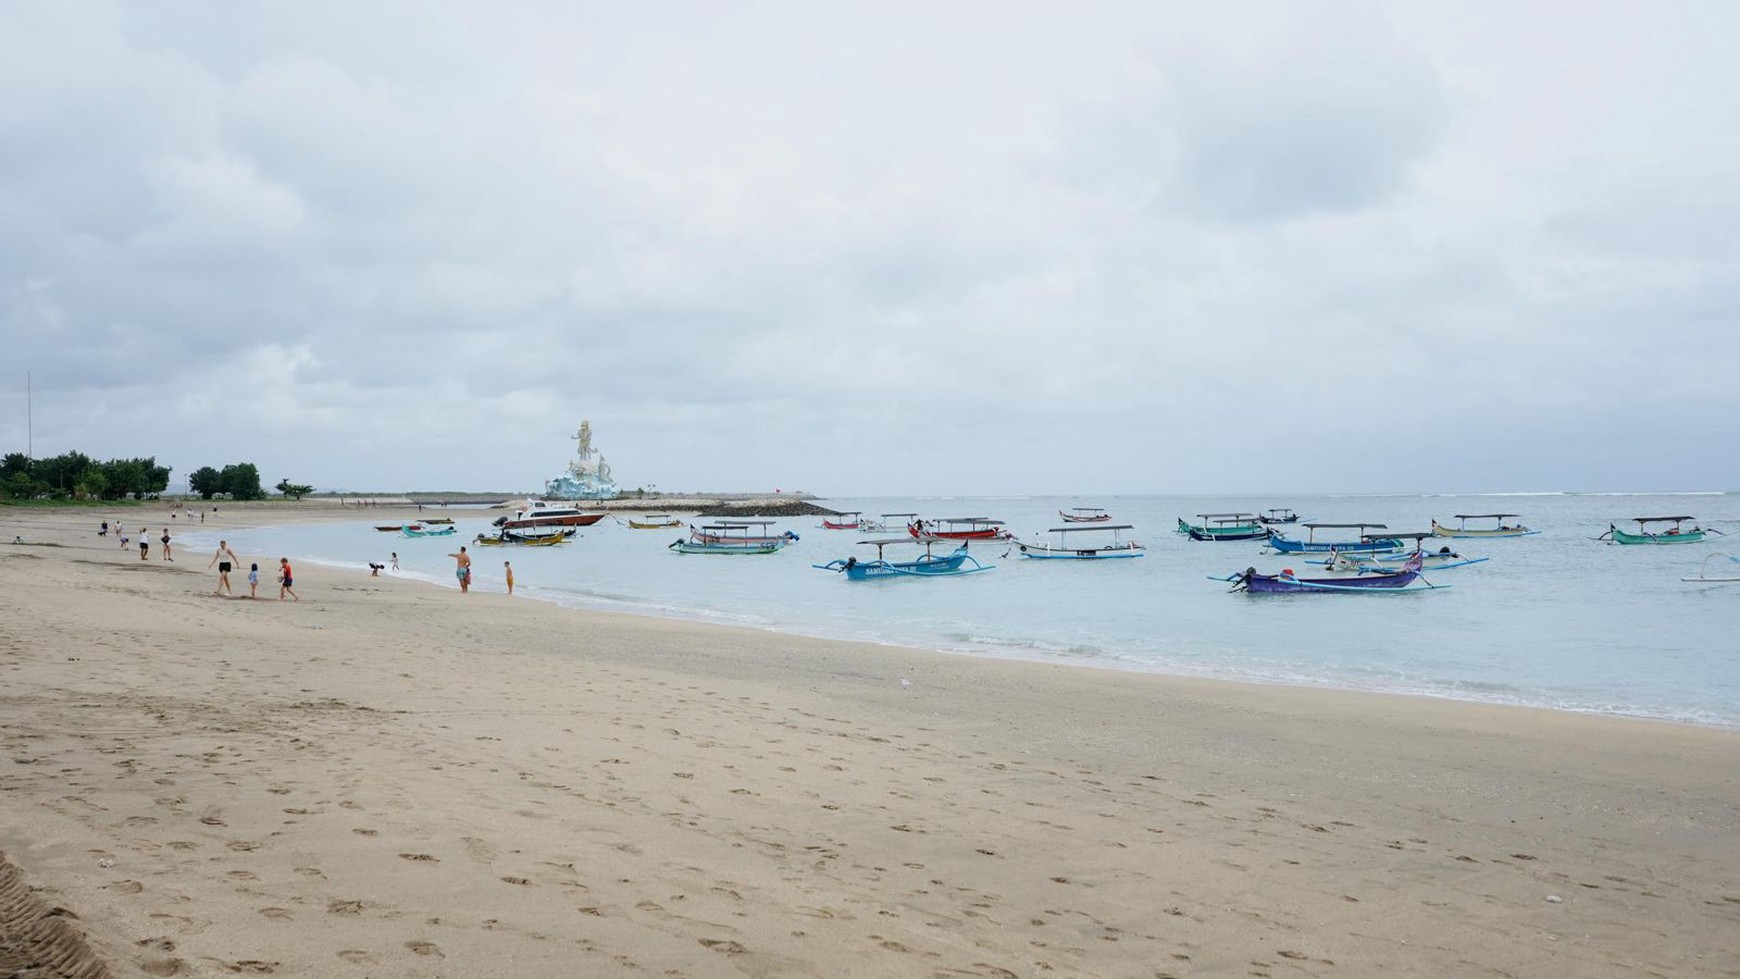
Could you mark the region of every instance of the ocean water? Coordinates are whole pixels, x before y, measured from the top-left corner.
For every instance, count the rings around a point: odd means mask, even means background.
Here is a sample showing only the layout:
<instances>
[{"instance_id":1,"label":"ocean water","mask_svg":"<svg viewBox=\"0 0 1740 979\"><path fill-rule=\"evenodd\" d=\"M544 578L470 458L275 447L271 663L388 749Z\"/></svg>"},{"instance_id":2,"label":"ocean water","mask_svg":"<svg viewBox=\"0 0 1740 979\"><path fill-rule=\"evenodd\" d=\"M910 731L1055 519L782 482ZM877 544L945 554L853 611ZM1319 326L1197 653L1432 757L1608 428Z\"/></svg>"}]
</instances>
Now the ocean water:
<instances>
[{"instance_id":1,"label":"ocean water","mask_svg":"<svg viewBox=\"0 0 1740 979\"><path fill-rule=\"evenodd\" d=\"M1185 496L836 498L819 502L835 509L999 518L1024 539L1061 525L1059 508L1103 506L1148 549L1142 559L1088 562L1027 560L1001 542L974 543L973 554L997 569L956 578L855 583L810 565L874 550L853 546L863 533L823 530L814 517L781 519L801 540L767 556L680 555L666 549L682 530L634 530L610 516L559 548L474 548L479 591L502 591L501 561L514 561L517 595L565 605L935 649L954 653L1256 682L1382 691L1740 727L1740 586L1682 583L1710 553L1740 555L1740 494L1664 494L1524 494L1404 496L1189 497ZM1259 542L1200 544L1172 533L1179 516L1286 506L1320 522L1378 521L1396 532L1422 531L1459 513L1515 512L1540 535L1515 539L1437 541L1489 562L1427 575L1449 589L1396 595L1249 596L1207 576L1299 565L1298 558L1263 553ZM365 518L351 524L223 530L237 553L269 570L281 554L301 559L297 577L306 585L359 574L397 550L402 575L456 588L449 553L484 529L500 511L454 509L457 537L412 540L375 531ZM1732 533L1707 544L1614 547L1589 540L1627 517L1694 513L1702 526ZM180 542L190 555L210 551L219 532L209 525Z\"/></svg>"}]
</instances>

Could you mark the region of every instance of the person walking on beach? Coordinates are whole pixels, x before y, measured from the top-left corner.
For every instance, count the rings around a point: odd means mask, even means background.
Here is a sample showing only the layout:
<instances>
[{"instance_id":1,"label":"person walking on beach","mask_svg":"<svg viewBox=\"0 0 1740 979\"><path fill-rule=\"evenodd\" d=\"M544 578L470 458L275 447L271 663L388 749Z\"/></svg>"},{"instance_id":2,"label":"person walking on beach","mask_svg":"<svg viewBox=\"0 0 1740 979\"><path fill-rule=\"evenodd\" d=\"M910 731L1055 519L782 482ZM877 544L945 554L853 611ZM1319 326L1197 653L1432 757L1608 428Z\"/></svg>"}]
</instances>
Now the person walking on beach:
<instances>
[{"instance_id":1,"label":"person walking on beach","mask_svg":"<svg viewBox=\"0 0 1740 979\"><path fill-rule=\"evenodd\" d=\"M280 557L280 601L287 595L296 601L300 601L293 590L293 575L292 568L287 558Z\"/></svg>"},{"instance_id":2,"label":"person walking on beach","mask_svg":"<svg viewBox=\"0 0 1740 979\"><path fill-rule=\"evenodd\" d=\"M213 594L232 594L228 575L232 568L233 564L239 564L239 560L228 546L226 541L221 540L208 566L208 570L215 563L218 568L218 587Z\"/></svg>"},{"instance_id":3,"label":"person walking on beach","mask_svg":"<svg viewBox=\"0 0 1740 979\"><path fill-rule=\"evenodd\" d=\"M247 576L247 580L250 588L250 599L257 599L257 588L259 580L259 564L253 563Z\"/></svg>"},{"instance_id":4,"label":"person walking on beach","mask_svg":"<svg viewBox=\"0 0 1740 979\"><path fill-rule=\"evenodd\" d=\"M391 569L395 571L399 570L398 558L396 552L391 552Z\"/></svg>"},{"instance_id":5,"label":"person walking on beach","mask_svg":"<svg viewBox=\"0 0 1740 979\"><path fill-rule=\"evenodd\" d=\"M160 539L163 551L162 560L167 561L172 561L171 550L171 537L168 528L164 528L162 535Z\"/></svg>"},{"instance_id":6,"label":"person walking on beach","mask_svg":"<svg viewBox=\"0 0 1740 979\"><path fill-rule=\"evenodd\" d=\"M462 593L468 593L471 576L471 559L465 546L462 545L457 553L448 555L456 559L456 568L455 573L461 589Z\"/></svg>"},{"instance_id":7,"label":"person walking on beach","mask_svg":"<svg viewBox=\"0 0 1740 979\"><path fill-rule=\"evenodd\" d=\"M109 531L109 524L107 520L103 521L99 532L99 536L107 536Z\"/></svg>"},{"instance_id":8,"label":"person walking on beach","mask_svg":"<svg viewBox=\"0 0 1740 979\"><path fill-rule=\"evenodd\" d=\"M504 571L507 593L511 597L514 589L514 574L510 562L504 560Z\"/></svg>"},{"instance_id":9,"label":"person walking on beach","mask_svg":"<svg viewBox=\"0 0 1740 979\"><path fill-rule=\"evenodd\" d=\"M139 531L138 544L141 561L148 560L149 543L148 529L143 527Z\"/></svg>"}]
</instances>

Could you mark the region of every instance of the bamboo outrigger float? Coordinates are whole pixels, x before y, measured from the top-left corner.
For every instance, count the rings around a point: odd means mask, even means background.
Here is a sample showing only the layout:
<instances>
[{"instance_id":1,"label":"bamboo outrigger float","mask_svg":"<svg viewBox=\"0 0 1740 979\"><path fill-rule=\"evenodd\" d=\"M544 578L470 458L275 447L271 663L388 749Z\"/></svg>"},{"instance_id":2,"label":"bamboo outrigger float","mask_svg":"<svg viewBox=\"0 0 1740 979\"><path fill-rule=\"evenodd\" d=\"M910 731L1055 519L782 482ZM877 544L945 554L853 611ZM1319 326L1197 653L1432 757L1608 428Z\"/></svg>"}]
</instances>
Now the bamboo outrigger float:
<instances>
[{"instance_id":1,"label":"bamboo outrigger float","mask_svg":"<svg viewBox=\"0 0 1740 979\"><path fill-rule=\"evenodd\" d=\"M1666 544L1684 544L1702 542L1709 535L1724 536L1720 531L1703 529L1695 525L1688 529L1682 526L1685 521L1695 520L1691 515L1630 518L1639 525L1638 533L1633 533L1621 530L1611 523L1608 531L1594 539L1623 545ZM1660 532L1649 532L1650 524L1672 523L1671 527Z\"/></svg>"},{"instance_id":2,"label":"bamboo outrigger float","mask_svg":"<svg viewBox=\"0 0 1740 979\"><path fill-rule=\"evenodd\" d=\"M1702 583L1740 583L1740 557L1719 553L1712 553L1706 557L1697 574L1684 576L1681 580L1685 582ZM1711 574L1709 568L1711 561L1720 557L1731 563L1725 574L1721 573Z\"/></svg>"},{"instance_id":3,"label":"bamboo outrigger float","mask_svg":"<svg viewBox=\"0 0 1740 979\"><path fill-rule=\"evenodd\" d=\"M1458 522L1458 528L1443 527L1434 518L1431 523L1433 535L1445 538L1500 538L1536 535L1540 533L1520 524L1507 525L1504 520L1520 516L1519 514L1497 513L1498 514L1453 515ZM1466 521L1471 519L1481 521L1492 520L1498 522L1495 527L1466 528Z\"/></svg>"}]
</instances>

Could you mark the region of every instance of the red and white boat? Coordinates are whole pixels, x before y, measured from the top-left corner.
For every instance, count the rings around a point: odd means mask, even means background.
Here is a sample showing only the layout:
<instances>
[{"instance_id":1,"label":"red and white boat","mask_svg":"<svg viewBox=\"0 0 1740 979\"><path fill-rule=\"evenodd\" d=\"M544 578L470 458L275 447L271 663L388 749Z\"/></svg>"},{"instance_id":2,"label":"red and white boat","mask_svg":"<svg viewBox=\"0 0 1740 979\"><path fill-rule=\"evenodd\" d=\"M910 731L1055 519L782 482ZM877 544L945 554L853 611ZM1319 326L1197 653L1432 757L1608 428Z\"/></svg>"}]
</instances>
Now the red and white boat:
<instances>
[{"instance_id":1,"label":"red and white boat","mask_svg":"<svg viewBox=\"0 0 1740 979\"><path fill-rule=\"evenodd\" d=\"M1012 539L1013 535L1005 528L1003 521L980 517L962 518L940 518L931 520L915 519L908 524L908 533L915 539L933 538L949 540L989 540Z\"/></svg>"},{"instance_id":2,"label":"red and white boat","mask_svg":"<svg viewBox=\"0 0 1740 979\"><path fill-rule=\"evenodd\" d=\"M862 526L862 511L846 511L838 514L842 519L838 521L832 521L824 517L821 522L821 528L835 530L859 530Z\"/></svg>"},{"instance_id":3,"label":"red and white boat","mask_svg":"<svg viewBox=\"0 0 1740 979\"><path fill-rule=\"evenodd\" d=\"M498 517L492 524L506 531L521 533L531 530L560 527L578 527L589 526L600 521L606 514L602 512L588 513L563 503L541 500L528 500L523 507L517 509L512 517Z\"/></svg>"}]
</instances>

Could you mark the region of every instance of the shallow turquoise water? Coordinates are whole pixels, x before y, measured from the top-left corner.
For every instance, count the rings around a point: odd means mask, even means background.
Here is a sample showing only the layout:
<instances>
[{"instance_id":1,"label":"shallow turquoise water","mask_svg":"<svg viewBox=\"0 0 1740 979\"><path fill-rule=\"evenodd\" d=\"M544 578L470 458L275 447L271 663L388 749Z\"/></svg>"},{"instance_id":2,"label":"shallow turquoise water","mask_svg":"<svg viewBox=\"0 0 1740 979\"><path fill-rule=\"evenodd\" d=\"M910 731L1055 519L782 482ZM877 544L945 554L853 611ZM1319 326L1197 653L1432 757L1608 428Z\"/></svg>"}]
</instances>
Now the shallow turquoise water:
<instances>
[{"instance_id":1,"label":"shallow turquoise water","mask_svg":"<svg viewBox=\"0 0 1740 979\"><path fill-rule=\"evenodd\" d=\"M997 570L958 578L852 583L810 565L869 550L851 547L860 533L822 530L816 517L780 521L802 539L778 554L763 556L676 555L665 548L680 532L633 530L608 517L565 548L477 549L479 591L501 591L500 561L513 560L519 595L571 605L939 649L960 653L1228 679L1386 691L1740 726L1740 586L1682 583L1709 553L1740 553L1740 497L1732 494L1635 495L1176 497L1055 497L835 499L821 501L835 509L999 518L1025 538L1059 525L1059 508L1101 505L1149 548L1143 559L1094 562L1026 560L1000 543L975 544L974 553ZM1263 554L1258 543L1199 544L1171 533L1179 515L1290 506L1310 520L1383 522L1396 531L1417 531L1457 513L1515 511L1541 535L1518 539L1441 541L1490 562L1428 576L1447 590L1401 595L1246 596L1206 579L1252 566L1271 572L1298 559ZM303 558L298 579L311 586L325 576L357 574L397 549L403 574L455 588L449 551L483 530L498 511L456 510L458 537L412 540L374 531L368 522L224 531L240 555L269 569L280 555ZM1587 540L1625 517L1686 512L1735 536L1701 545L1611 547ZM216 529L208 527L182 542L191 554L215 546Z\"/></svg>"}]
</instances>

